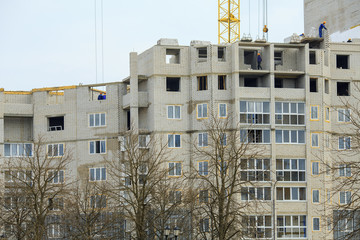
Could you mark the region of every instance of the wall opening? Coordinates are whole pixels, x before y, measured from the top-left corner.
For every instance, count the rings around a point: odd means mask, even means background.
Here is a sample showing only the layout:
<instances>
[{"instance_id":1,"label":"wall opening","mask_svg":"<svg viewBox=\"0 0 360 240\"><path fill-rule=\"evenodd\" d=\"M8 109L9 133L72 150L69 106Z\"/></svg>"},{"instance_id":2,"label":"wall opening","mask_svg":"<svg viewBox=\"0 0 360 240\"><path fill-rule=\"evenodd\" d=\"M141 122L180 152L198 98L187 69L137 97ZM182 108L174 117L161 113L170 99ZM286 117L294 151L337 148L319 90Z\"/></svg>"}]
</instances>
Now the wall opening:
<instances>
[{"instance_id":1,"label":"wall opening","mask_svg":"<svg viewBox=\"0 0 360 240\"><path fill-rule=\"evenodd\" d=\"M60 131L64 130L64 116L58 116L54 117L48 117L48 131Z\"/></svg>"},{"instance_id":2,"label":"wall opening","mask_svg":"<svg viewBox=\"0 0 360 240\"><path fill-rule=\"evenodd\" d=\"M219 75L218 78L218 90L226 90L226 75Z\"/></svg>"},{"instance_id":3,"label":"wall opening","mask_svg":"<svg viewBox=\"0 0 360 240\"><path fill-rule=\"evenodd\" d=\"M336 64L337 68L342 69L349 69L349 55L336 55Z\"/></svg>"},{"instance_id":4,"label":"wall opening","mask_svg":"<svg viewBox=\"0 0 360 240\"><path fill-rule=\"evenodd\" d=\"M166 63L169 64L179 64L180 62L180 49L166 49Z\"/></svg>"},{"instance_id":5,"label":"wall opening","mask_svg":"<svg viewBox=\"0 0 360 240\"><path fill-rule=\"evenodd\" d=\"M310 51L309 54L309 64L316 64L316 52L314 51Z\"/></svg>"},{"instance_id":6,"label":"wall opening","mask_svg":"<svg viewBox=\"0 0 360 240\"><path fill-rule=\"evenodd\" d=\"M196 49L198 50L198 55L199 61L206 61L207 59L207 48L205 47L201 48Z\"/></svg>"},{"instance_id":7,"label":"wall opening","mask_svg":"<svg viewBox=\"0 0 360 240\"><path fill-rule=\"evenodd\" d=\"M226 57L225 59L226 47L218 47L218 61L225 61Z\"/></svg>"},{"instance_id":8,"label":"wall opening","mask_svg":"<svg viewBox=\"0 0 360 240\"><path fill-rule=\"evenodd\" d=\"M180 90L180 78L168 77L166 79L166 91L179 92Z\"/></svg>"},{"instance_id":9,"label":"wall opening","mask_svg":"<svg viewBox=\"0 0 360 240\"><path fill-rule=\"evenodd\" d=\"M317 81L317 79L315 78L310 78L310 92L318 92Z\"/></svg>"},{"instance_id":10,"label":"wall opening","mask_svg":"<svg viewBox=\"0 0 360 240\"><path fill-rule=\"evenodd\" d=\"M329 94L329 80L328 79L324 79L324 90L326 94Z\"/></svg>"},{"instance_id":11,"label":"wall opening","mask_svg":"<svg viewBox=\"0 0 360 240\"><path fill-rule=\"evenodd\" d=\"M209 89L208 88L207 81L207 76L201 76L197 77L198 85L198 89L196 90L200 91Z\"/></svg>"},{"instance_id":12,"label":"wall opening","mask_svg":"<svg viewBox=\"0 0 360 240\"><path fill-rule=\"evenodd\" d=\"M275 51L274 54L274 62L275 66L278 65L283 65L282 56L283 56L282 51Z\"/></svg>"},{"instance_id":13,"label":"wall opening","mask_svg":"<svg viewBox=\"0 0 360 240\"><path fill-rule=\"evenodd\" d=\"M257 78L244 78L244 87L259 87L257 82Z\"/></svg>"},{"instance_id":14,"label":"wall opening","mask_svg":"<svg viewBox=\"0 0 360 240\"><path fill-rule=\"evenodd\" d=\"M348 82L337 82L337 96L349 96L350 94L350 83Z\"/></svg>"},{"instance_id":15,"label":"wall opening","mask_svg":"<svg viewBox=\"0 0 360 240\"><path fill-rule=\"evenodd\" d=\"M302 80L297 78L275 78L275 88L304 88L304 85Z\"/></svg>"},{"instance_id":16,"label":"wall opening","mask_svg":"<svg viewBox=\"0 0 360 240\"><path fill-rule=\"evenodd\" d=\"M130 130L131 128L131 123L130 110L128 110L127 113L127 130Z\"/></svg>"}]
</instances>

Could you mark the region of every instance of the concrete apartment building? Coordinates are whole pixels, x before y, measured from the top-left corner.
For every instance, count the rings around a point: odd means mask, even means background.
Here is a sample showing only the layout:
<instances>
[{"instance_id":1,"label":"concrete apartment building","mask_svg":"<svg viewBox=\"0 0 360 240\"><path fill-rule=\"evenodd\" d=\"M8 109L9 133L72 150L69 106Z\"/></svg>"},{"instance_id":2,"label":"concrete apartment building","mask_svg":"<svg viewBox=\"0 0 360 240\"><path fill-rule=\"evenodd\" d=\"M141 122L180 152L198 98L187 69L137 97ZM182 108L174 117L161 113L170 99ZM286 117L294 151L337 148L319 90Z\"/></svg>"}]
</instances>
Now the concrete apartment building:
<instances>
[{"instance_id":1,"label":"concrete apartment building","mask_svg":"<svg viewBox=\"0 0 360 240\"><path fill-rule=\"evenodd\" d=\"M47 144L72 149L75 159L65 173L67 178L89 179L90 168L105 168L103 157L116 158L120 149L119 140L132 125L141 135L154 134L161 135L175 154L177 162L181 162L181 172L190 171L190 165L195 164L189 154L193 147L191 142L196 142L205 133L204 124L213 112L216 117L225 119L232 115L232 127L239 126L251 144L258 144L265 149L259 162L260 171L271 171L271 181L259 181L260 186L276 192L276 199L277 239L338 239L342 231L329 231L332 226L326 226L333 214L329 206L333 203L343 203L349 195L346 191L332 195L332 174L323 174L324 164L333 154L329 145L335 145L342 150L347 150L352 128L348 127L347 109L343 108L343 101L352 99L351 95L357 93L354 86L360 79L360 41L355 39L352 43L341 43L329 42L318 39L309 39L297 44L242 42L218 45L202 41L192 41L190 46L180 46L175 39L160 39L157 44L141 54L130 53L130 76L121 82L106 83L106 100L98 100L100 84L36 89L29 92L13 92L0 89L0 151L2 159L19 156L20 144L32 144L36 136L44 136ZM262 215L272 217L272 196L265 208ZM257 52L262 56L262 69L257 69ZM264 230L272 227L259 224L258 229ZM241 195L238 201L244 201L248 197Z\"/></svg>"}]
</instances>

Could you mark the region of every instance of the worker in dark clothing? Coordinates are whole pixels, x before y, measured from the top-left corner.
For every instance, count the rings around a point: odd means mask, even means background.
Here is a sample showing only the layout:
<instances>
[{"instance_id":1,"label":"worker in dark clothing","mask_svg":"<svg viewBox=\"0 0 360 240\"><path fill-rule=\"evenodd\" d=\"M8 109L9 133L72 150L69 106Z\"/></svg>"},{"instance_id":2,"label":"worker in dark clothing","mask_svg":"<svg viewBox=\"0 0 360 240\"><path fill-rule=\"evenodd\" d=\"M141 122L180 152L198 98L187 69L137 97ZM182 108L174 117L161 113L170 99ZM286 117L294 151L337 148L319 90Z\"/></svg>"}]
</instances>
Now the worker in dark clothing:
<instances>
[{"instance_id":1,"label":"worker in dark clothing","mask_svg":"<svg viewBox=\"0 0 360 240\"><path fill-rule=\"evenodd\" d=\"M324 21L319 27L319 37L322 38L323 33L323 29L327 30L326 26L325 28L326 21Z\"/></svg>"},{"instance_id":2,"label":"worker in dark clothing","mask_svg":"<svg viewBox=\"0 0 360 240\"><path fill-rule=\"evenodd\" d=\"M98 95L98 100L103 100L103 96L101 91L100 95Z\"/></svg>"},{"instance_id":3,"label":"worker in dark clothing","mask_svg":"<svg viewBox=\"0 0 360 240\"><path fill-rule=\"evenodd\" d=\"M259 56L257 56L258 70L261 69L262 70L261 64L262 60L260 53L256 54Z\"/></svg>"},{"instance_id":4,"label":"worker in dark clothing","mask_svg":"<svg viewBox=\"0 0 360 240\"><path fill-rule=\"evenodd\" d=\"M352 42L351 38L349 38L347 42L349 43Z\"/></svg>"}]
</instances>

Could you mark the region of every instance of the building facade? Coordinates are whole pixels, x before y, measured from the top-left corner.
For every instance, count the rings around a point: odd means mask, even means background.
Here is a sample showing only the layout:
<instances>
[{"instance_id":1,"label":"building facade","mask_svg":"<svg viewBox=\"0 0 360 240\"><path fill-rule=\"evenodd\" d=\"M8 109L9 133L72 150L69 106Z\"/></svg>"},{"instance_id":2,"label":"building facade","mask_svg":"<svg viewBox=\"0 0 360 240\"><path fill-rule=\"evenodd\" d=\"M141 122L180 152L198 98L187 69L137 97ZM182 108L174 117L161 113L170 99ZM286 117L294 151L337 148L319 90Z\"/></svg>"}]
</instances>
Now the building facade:
<instances>
[{"instance_id":1,"label":"building facade","mask_svg":"<svg viewBox=\"0 0 360 240\"><path fill-rule=\"evenodd\" d=\"M342 169L329 173L325 170L331 165L334 154L333 150L350 151L352 130L349 118L350 112L344 103L353 101L357 83L360 79L360 41L355 40L351 43L337 43L314 40L297 44L238 42L232 44L216 45L201 41L192 41L190 46L180 46L175 39L160 39L156 45L140 54L130 52L130 76L122 81L112 83L37 89L27 92L0 91L0 152L3 159L20 156L20 145L32 144L36 136L43 136L48 145L71 149L75 159L65 172L66 178L89 181L92 176L91 169L106 168L103 157L116 158L120 150L119 138L131 128L137 129L141 135L154 134L164 137L179 163L179 177L190 171L192 165L200 167L189 153L193 151L193 142L206 146L204 122L213 114L220 119L230 119L232 128L240 128L246 142L252 145L258 144L264 149L261 158L247 162L246 172L269 171L269 178L256 179L256 187L250 187L239 197L239 201L248 201L252 197L266 203L260 215L248 214L257 220L264 216L270 220L275 214L276 221L257 221L256 228L267 233L262 235L257 235L257 239L272 239L274 233L270 227L276 222L276 239L332 239L342 235L333 229L333 204L345 204L351 197L351 190L334 192L334 176L348 176L352 171ZM106 99L98 101L99 87L105 87ZM257 60L258 52L263 60L259 69ZM258 194L260 187L264 196ZM357 160L355 155L351 160Z\"/></svg>"}]
</instances>

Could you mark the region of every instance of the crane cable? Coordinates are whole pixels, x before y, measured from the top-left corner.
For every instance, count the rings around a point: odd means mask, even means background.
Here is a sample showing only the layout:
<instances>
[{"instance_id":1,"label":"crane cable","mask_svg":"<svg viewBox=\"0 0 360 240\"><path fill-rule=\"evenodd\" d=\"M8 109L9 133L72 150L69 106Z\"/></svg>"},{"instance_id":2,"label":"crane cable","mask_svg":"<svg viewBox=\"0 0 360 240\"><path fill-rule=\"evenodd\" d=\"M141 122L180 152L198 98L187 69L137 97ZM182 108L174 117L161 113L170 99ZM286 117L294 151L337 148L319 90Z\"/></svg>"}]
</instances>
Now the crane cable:
<instances>
[{"instance_id":1,"label":"crane cable","mask_svg":"<svg viewBox=\"0 0 360 240\"><path fill-rule=\"evenodd\" d=\"M95 23L94 21L95 29L94 41L95 45L95 75L96 85L97 83L98 69L97 64L98 66L97 47L97 7L96 0L94 0L94 7Z\"/></svg>"},{"instance_id":2,"label":"crane cable","mask_svg":"<svg viewBox=\"0 0 360 240\"><path fill-rule=\"evenodd\" d=\"M98 39L98 34L97 19L98 21L97 12L97 0L94 0L94 24L95 32L94 36L95 48L95 72L96 76L95 77L96 83L98 83ZM104 84L104 59L103 36L104 35L103 32L103 0L100 1L101 7L100 5L100 10L101 16L100 14L101 26L101 33L100 31L101 37L101 49L100 47L101 55L101 79Z\"/></svg>"},{"instance_id":3,"label":"crane cable","mask_svg":"<svg viewBox=\"0 0 360 240\"><path fill-rule=\"evenodd\" d=\"M260 0L258 0L258 39L260 35Z\"/></svg>"}]
</instances>

